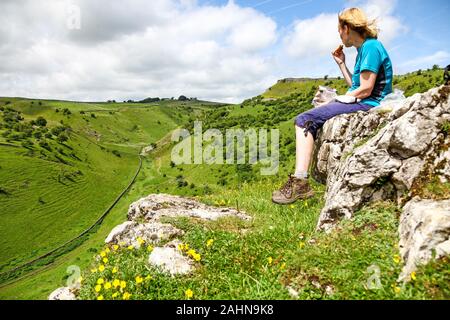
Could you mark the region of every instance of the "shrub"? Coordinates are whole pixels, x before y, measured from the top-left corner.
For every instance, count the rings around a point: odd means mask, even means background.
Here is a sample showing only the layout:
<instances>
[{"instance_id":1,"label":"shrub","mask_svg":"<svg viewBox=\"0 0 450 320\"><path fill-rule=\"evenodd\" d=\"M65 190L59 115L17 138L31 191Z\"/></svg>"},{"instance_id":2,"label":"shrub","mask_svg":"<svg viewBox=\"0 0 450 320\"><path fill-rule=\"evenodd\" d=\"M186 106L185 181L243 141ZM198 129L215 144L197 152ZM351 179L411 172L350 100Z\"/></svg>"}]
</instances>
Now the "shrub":
<instances>
[{"instance_id":1,"label":"shrub","mask_svg":"<svg viewBox=\"0 0 450 320\"><path fill-rule=\"evenodd\" d=\"M67 141L69 139L67 135L63 133L60 133L57 138L57 140L59 143L63 143Z\"/></svg>"},{"instance_id":2,"label":"shrub","mask_svg":"<svg viewBox=\"0 0 450 320\"><path fill-rule=\"evenodd\" d=\"M36 122L35 120L36 125L43 127L44 127L48 124L47 123L46 119L41 116L39 116L36 120Z\"/></svg>"},{"instance_id":3,"label":"shrub","mask_svg":"<svg viewBox=\"0 0 450 320\"><path fill-rule=\"evenodd\" d=\"M113 150L112 152L115 156L120 157L121 157L120 152L116 150Z\"/></svg>"}]
</instances>

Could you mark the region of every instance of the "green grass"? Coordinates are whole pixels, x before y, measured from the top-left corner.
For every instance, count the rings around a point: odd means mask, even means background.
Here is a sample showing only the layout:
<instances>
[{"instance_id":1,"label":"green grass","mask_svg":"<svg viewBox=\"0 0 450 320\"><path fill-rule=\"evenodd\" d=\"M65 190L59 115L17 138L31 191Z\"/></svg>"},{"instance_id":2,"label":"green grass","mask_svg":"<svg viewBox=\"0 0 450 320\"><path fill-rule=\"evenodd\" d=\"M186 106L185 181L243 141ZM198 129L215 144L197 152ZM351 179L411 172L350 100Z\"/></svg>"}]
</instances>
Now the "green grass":
<instances>
[{"instance_id":1,"label":"green grass","mask_svg":"<svg viewBox=\"0 0 450 320\"><path fill-rule=\"evenodd\" d=\"M450 299L446 275L449 271L446 258L433 264L441 273L430 272L429 268L421 268L415 273L416 281L403 285L396 283L401 267L398 258L397 239L398 215L397 209L391 203L379 203L363 209L356 214L354 219L342 223L337 230L329 234L314 231L318 216L323 203L320 195L293 206L278 206L270 203L270 193L278 185L268 181L260 183L243 184L239 190L223 190L220 194L201 197L203 201L212 204L226 204L229 199L237 200L240 208L253 215L253 222L243 222L228 218L214 222L197 222L186 219L175 219L170 222L186 231L183 241L201 255L201 261L196 263L196 271L190 276L170 277L147 265L148 252L145 246L138 250L123 248L109 254L105 271L90 272L100 264L94 258L90 267L84 271L80 297L84 299L95 299L101 295L106 299L113 299L112 294L117 291L119 301L125 292L130 293L132 299L184 299L186 290L193 290L193 299L291 299L285 286L289 285L299 292L299 299ZM127 282L123 290L102 288L99 293L94 290L99 277L108 283L116 279ZM371 287L374 273L369 270L372 265L379 270L380 287L376 290ZM140 284L136 283L136 276L152 278ZM326 294L326 286L332 287L332 294ZM208 239L214 239L211 247L206 246ZM315 185L317 191L323 191L323 186ZM111 274L114 267L118 269L117 273Z\"/></svg>"},{"instance_id":2,"label":"green grass","mask_svg":"<svg viewBox=\"0 0 450 320\"><path fill-rule=\"evenodd\" d=\"M412 299L448 298L448 265L445 258L417 271L417 280L401 288L395 281L401 268L397 261L397 210L390 204L382 203L361 209L352 221L345 221L330 235L314 232L318 217L323 204L324 185L314 184L317 194L313 199L290 206L276 206L270 202L271 192L280 185L293 167L295 148L293 120L297 114L312 107L310 103L318 84L326 84L345 92L344 80L330 79L311 81L307 83L275 85L263 95L247 100L241 105L221 106L203 102L162 101L150 104L112 103L83 103L15 98L0 98L0 107L7 105L22 113L25 123L42 115L48 122L47 127L70 126L70 139L64 144L58 143L54 137L47 140L52 148L49 152L38 145L39 139L31 137L32 149L20 146L23 141L2 136L6 129L0 126L0 142L8 145L0 145L0 207L2 216L1 267L5 270L28 260L76 235L94 221L128 182L137 167L137 154L141 147L158 142L158 147L144 160L142 170L132 188L110 213L98 228L70 251L52 260L49 265L34 270L17 281L0 284L0 299L46 299L50 292L66 283L68 266L77 264L83 271L84 283L81 293L82 298L96 298L93 286L99 276L111 277L109 268L103 275L91 272L94 257L103 247L103 241L112 228L125 220L128 206L143 196L157 192L194 196L209 204L234 206L247 211L254 219L250 224L230 219L200 223L184 219L175 219L172 223L186 231L183 240L200 253L202 257L193 276L171 278L143 266L149 252L133 252L122 249L110 257L109 266L118 265L120 272L116 275L126 282L133 299L184 299L187 288L193 290L195 299L289 299L285 285L294 287L302 299ZM234 165L170 165L170 131L177 127L192 129L194 119L204 120L204 129L217 128L223 131L228 128L280 128L280 172L268 179L259 175L259 167L241 168ZM414 85L422 80L434 86L442 70L399 76L396 85L407 90L407 96L426 89L428 85ZM369 290L366 285L371 273L366 269L374 264L379 267L382 290ZM433 182L426 187L427 193L444 196L448 192ZM133 284L137 275L145 276L150 274L152 278L144 287ZM207 239L215 239L212 247L206 248ZM269 97L276 97L277 101L262 101ZM333 290L332 296L326 293L327 286ZM70 116L62 111L66 108L71 111Z\"/></svg>"},{"instance_id":3,"label":"green grass","mask_svg":"<svg viewBox=\"0 0 450 320\"><path fill-rule=\"evenodd\" d=\"M138 154L141 148L159 140L194 113L204 108L198 103L187 103L183 106L177 102L159 104L96 104L20 99L0 98L0 106L7 107L19 112L24 119L20 123L26 123L40 116L45 118L49 129L59 126L63 123L70 126L69 140L65 144L57 143L55 138L14 138L2 137L2 142L9 145L0 145L0 203L2 223L0 227L3 236L0 242L0 271L6 271L33 259L55 248L76 236L91 225L109 206L128 184L138 167ZM48 150L40 146L38 142L44 140L50 145ZM72 112L68 116L61 111L66 108ZM23 141L28 141L30 146L26 148L22 147ZM7 128L0 126L0 133L4 133ZM95 119L90 116L91 112L96 114ZM0 125L2 119L0 111Z\"/></svg>"}]
</instances>

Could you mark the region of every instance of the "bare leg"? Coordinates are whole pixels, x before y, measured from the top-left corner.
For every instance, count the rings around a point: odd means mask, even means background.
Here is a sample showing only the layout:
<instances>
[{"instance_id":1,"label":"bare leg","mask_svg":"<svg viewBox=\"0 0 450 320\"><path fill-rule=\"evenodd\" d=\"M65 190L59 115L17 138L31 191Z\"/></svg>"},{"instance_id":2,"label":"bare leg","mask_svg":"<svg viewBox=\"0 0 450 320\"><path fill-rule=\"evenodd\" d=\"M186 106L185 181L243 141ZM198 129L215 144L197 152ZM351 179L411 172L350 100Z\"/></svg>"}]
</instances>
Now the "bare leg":
<instances>
[{"instance_id":1,"label":"bare leg","mask_svg":"<svg viewBox=\"0 0 450 320\"><path fill-rule=\"evenodd\" d=\"M295 124L296 136L296 164L295 173L302 172L307 172L309 167L310 162L314 144L314 140L312 135L309 131L307 137L305 137L304 129L296 125Z\"/></svg>"}]
</instances>

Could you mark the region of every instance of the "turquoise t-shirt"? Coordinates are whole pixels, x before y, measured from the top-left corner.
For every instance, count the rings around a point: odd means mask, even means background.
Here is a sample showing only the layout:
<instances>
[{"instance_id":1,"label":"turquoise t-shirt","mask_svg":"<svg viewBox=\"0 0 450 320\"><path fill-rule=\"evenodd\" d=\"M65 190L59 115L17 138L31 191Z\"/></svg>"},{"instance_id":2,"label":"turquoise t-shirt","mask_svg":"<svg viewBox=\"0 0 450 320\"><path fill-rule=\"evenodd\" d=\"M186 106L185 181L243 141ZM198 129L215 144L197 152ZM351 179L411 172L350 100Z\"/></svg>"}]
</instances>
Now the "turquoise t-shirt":
<instances>
[{"instance_id":1,"label":"turquoise t-shirt","mask_svg":"<svg viewBox=\"0 0 450 320\"><path fill-rule=\"evenodd\" d=\"M379 105L385 96L392 92L392 84L393 72L391 60L386 50L380 41L374 38L367 38L360 48L357 48L358 53L356 59L353 76L352 77L352 86L348 91L352 91L356 89L360 86L360 74L364 71L370 71L377 74L377 76L373 90L370 97L364 99L360 102L374 107Z\"/></svg>"}]
</instances>

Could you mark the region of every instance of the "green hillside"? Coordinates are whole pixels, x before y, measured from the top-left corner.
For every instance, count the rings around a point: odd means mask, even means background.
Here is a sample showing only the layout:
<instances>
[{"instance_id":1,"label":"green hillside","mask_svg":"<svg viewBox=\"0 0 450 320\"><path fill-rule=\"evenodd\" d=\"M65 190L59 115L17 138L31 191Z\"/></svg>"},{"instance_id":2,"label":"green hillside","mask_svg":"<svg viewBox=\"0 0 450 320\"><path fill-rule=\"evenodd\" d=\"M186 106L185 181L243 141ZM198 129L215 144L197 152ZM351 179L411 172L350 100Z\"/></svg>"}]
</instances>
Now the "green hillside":
<instances>
[{"instance_id":1,"label":"green hillside","mask_svg":"<svg viewBox=\"0 0 450 320\"><path fill-rule=\"evenodd\" d=\"M344 80L340 78L327 78L325 79L315 79L307 81L292 82L281 80L271 87L266 90L261 96L264 99L277 99L306 92L315 93L318 86L321 85L329 86L337 89L339 94L344 94L348 88ZM393 86L405 92L405 96L410 96L415 93L420 92L425 92L434 87L443 83L443 70L435 67L433 69L421 70L407 74L394 76Z\"/></svg>"},{"instance_id":2,"label":"green hillside","mask_svg":"<svg viewBox=\"0 0 450 320\"><path fill-rule=\"evenodd\" d=\"M151 272L153 282L145 292L133 285L130 289L134 299L185 299L184 290L193 289L195 299L289 299L284 285L293 283L300 288L300 297L306 299L322 299L450 298L447 261L439 261L417 271L417 281L399 289L394 281L400 272L397 248L397 209L391 203L381 203L362 209L356 220L345 222L339 232L328 235L315 232L314 228L322 205L325 186L315 183L316 197L289 207L271 204L270 195L284 180L293 167L295 152L293 119L298 113L312 108L310 102L319 84L330 85L345 93L344 80L328 79L294 83L278 83L262 95L246 100L240 105L215 105L199 102L166 101L148 104L120 103L98 104L1 98L0 103L1 134L0 155L0 205L2 217L2 233L6 235L0 245L2 271L7 270L60 244L89 226L127 184L137 168L139 149L156 142L156 149L143 159L143 165L135 183L90 237L76 247L15 281L0 283L0 298L25 299L34 298L45 299L52 290L65 284L67 266L77 264L83 271L82 298L96 299L93 287L99 276L110 277L109 268L102 276L89 270L98 264L94 258L102 250L105 237L114 226L124 221L129 204L148 194L160 192L194 196L209 204L237 206L255 216L252 224L230 220L202 223L180 219L172 222L187 232L183 240L202 254L202 269L192 277L174 278ZM174 165L171 161L170 133L177 127L192 129L194 120L203 121L203 130L215 128L224 132L229 128L280 128L280 170L276 176L263 177L259 173L260 165ZM46 128L65 127L46 139L50 152L33 133L41 131L45 138L45 128L33 125L31 136L20 136L22 132L5 126L4 116L6 108L11 108L28 122L42 116L47 120ZM441 83L442 70L431 70L395 77L395 85L406 91L406 95L422 92ZM119 267L121 277L131 284L135 276L149 273L134 262L144 260L147 252L131 253L124 249L110 258L111 264ZM373 263L381 266L383 290L371 291L364 287L367 277L367 267ZM325 290L326 284L332 284L336 294L330 297ZM211 251L206 248L207 239L215 239ZM317 279L321 287L311 286L311 279ZM63 142L59 135L67 135L68 140ZM376 222L377 228L365 228Z\"/></svg>"},{"instance_id":3,"label":"green hillside","mask_svg":"<svg viewBox=\"0 0 450 320\"><path fill-rule=\"evenodd\" d=\"M2 224L0 228L3 235L0 245L1 258L0 271L3 272L45 253L77 235L91 225L114 200L119 193L126 187L138 168L140 149L158 141L186 119L190 108L201 108L200 104L186 107L176 102L169 105L166 101L158 104L95 104L3 98L0 101L0 203Z\"/></svg>"}]
</instances>

